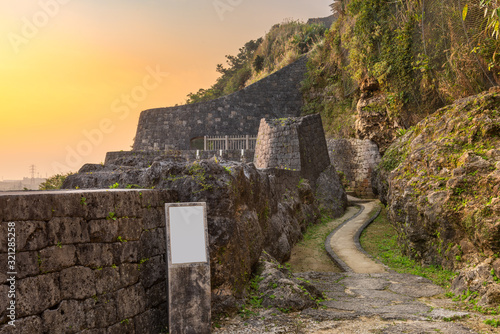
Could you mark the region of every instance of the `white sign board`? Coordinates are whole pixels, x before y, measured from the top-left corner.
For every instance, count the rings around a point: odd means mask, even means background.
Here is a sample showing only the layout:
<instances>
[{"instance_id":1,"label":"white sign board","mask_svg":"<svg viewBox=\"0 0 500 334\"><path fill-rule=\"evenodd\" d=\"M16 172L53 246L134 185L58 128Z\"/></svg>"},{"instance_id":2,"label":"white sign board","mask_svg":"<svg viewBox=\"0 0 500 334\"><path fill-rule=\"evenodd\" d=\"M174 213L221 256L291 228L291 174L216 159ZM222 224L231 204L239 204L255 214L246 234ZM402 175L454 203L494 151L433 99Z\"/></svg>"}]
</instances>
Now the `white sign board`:
<instances>
[{"instance_id":1,"label":"white sign board","mask_svg":"<svg viewBox=\"0 0 500 334\"><path fill-rule=\"evenodd\" d=\"M167 206L169 221L169 228L171 260L173 264L204 263L208 263L206 245L204 207L203 205L195 205L193 206Z\"/></svg>"}]
</instances>

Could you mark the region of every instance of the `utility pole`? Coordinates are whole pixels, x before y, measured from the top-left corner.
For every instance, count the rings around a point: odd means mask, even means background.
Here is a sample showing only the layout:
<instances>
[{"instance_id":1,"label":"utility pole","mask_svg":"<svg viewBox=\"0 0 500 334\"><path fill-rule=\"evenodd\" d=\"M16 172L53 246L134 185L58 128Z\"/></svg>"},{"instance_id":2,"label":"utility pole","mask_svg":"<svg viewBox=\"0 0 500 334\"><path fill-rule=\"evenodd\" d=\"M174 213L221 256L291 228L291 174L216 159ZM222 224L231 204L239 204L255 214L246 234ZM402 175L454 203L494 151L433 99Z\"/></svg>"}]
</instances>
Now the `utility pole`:
<instances>
[{"instance_id":1,"label":"utility pole","mask_svg":"<svg viewBox=\"0 0 500 334\"><path fill-rule=\"evenodd\" d=\"M35 182L35 181L36 166L35 165L31 165L29 168L31 176L31 185L34 186Z\"/></svg>"}]
</instances>

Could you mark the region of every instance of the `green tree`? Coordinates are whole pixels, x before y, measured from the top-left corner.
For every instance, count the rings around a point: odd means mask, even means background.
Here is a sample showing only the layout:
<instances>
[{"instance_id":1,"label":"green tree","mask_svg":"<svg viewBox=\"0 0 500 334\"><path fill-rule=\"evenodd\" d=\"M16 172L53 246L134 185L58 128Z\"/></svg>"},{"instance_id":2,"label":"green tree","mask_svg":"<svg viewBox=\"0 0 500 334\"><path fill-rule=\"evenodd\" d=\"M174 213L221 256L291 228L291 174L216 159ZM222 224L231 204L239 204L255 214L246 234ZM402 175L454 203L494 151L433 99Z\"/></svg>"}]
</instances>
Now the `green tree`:
<instances>
[{"instance_id":1,"label":"green tree","mask_svg":"<svg viewBox=\"0 0 500 334\"><path fill-rule=\"evenodd\" d=\"M253 63L253 67L254 69L257 73L262 71L264 67L264 60L265 60L263 56L259 55L257 55L254 60Z\"/></svg>"},{"instance_id":2,"label":"green tree","mask_svg":"<svg viewBox=\"0 0 500 334\"><path fill-rule=\"evenodd\" d=\"M71 172L70 172L66 174L57 174L48 178L48 179L39 186L39 190L48 190L61 189L62 186L65 179L70 175L75 174Z\"/></svg>"}]
</instances>

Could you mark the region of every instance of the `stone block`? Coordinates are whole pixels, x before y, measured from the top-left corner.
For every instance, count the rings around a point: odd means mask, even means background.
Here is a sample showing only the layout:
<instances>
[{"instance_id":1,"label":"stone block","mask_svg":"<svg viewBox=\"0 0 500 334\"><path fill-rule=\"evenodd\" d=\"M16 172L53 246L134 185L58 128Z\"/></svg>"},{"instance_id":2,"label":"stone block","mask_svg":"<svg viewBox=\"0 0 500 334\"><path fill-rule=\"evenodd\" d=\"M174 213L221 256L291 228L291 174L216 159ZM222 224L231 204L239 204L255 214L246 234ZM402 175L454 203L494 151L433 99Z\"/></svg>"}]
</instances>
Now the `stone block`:
<instances>
[{"instance_id":1,"label":"stone block","mask_svg":"<svg viewBox=\"0 0 500 334\"><path fill-rule=\"evenodd\" d=\"M151 192L147 190L130 190L125 192L118 192L114 193L114 210L117 217L133 217L137 216L137 212L140 212L140 208L142 207L142 198L145 193ZM139 194L142 193L142 195Z\"/></svg>"},{"instance_id":2,"label":"stone block","mask_svg":"<svg viewBox=\"0 0 500 334\"><path fill-rule=\"evenodd\" d=\"M111 219L103 219L99 220L92 220L89 222L90 236L90 241L93 243L105 242L110 243L115 241L118 236L118 221Z\"/></svg>"},{"instance_id":3,"label":"stone block","mask_svg":"<svg viewBox=\"0 0 500 334\"><path fill-rule=\"evenodd\" d=\"M160 228L142 233L140 241L139 250L139 254L140 258L151 258L158 255L165 254L166 250L165 232L165 228Z\"/></svg>"},{"instance_id":4,"label":"stone block","mask_svg":"<svg viewBox=\"0 0 500 334\"><path fill-rule=\"evenodd\" d=\"M135 328L135 333L140 334L159 333L168 332L168 327L167 317L164 315L167 314L166 310L158 308L155 309L150 309L134 318Z\"/></svg>"},{"instance_id":5,"label":"stone block","mask_svg":"<svg viewBox=\"0 0 500 334\"><path fill-rule=\"evenodd\" d=\"M96 290L95 277L93 272L90 268L82 267L73 267L61 271L60 276L60 288L61 298L66 299L83 299L88 298L96 294Z\"/></svg>"},{"instance_id":6,"label":"stone block","mask_svg":"<svg viewBox=\"0 0 500 334\"><path fill-rule=\"evenodd\" d=\"M39 250L48 246L47 224L45 222L37 221L24 221L22 222L17 222L15 227L16 233L16 246L18 251Z\"/></svg>"},{"instance_id":7,"label":"stone block","mask_svg":"<svg viewBox=\"0 0 500 334\"><path fill-rule=\"evenodd\" d=\"M107 333L108 334L117 334L130 333L134 333L135 331L134 321L135 320L127 318L123 319L118 323L108 328Z\"/></svg>"},{"instance_id":8,"label":"stone block","mask_svg":"<svg viewBox=\"0 0 500 334\"><path fill-rule=\"evenodd\" d=\"M20 319L16 320L15 325L16 325L14 333L12 326L5 324L7 325L0 326L0 334L43 334L42 319L38 316L31 316Z\"/></svg>"},{"instance_id":9,"label":"stone block","mask_svg":"<svg viewBox=\"0 0 500 334\"><path fill-rule=\"evenodd\" d=\"M11 195L9 193L0 194L0 212L3 214L1 219L5 222L16 221L29 221L27 220L41 221L50 220L52 217L51 204L53 199L53 195L43 194L33 194Z\"/></svg>"},{"instance_id":10,"label":"stone block","mask_svg":"<svg viewBox=\"0 0 500 334\"><path fill-rule=\"evenodd\" d=\"M84 217L88 220L106 219L111 212L115 212L114 205L114 195L112 190L106 190L108 191L81 193L79 197L80 202L84 196L86 205L83 206L85 213Z\"/></svg>"},{"instance_id":11,"label":"stone block","mask_svg":"<svg viewBox=\"0 0 500 334\"><path fill-rule=\"evenodd\" d=\"M72 245L62 245L60 246L55 246L46 248L40 251L39 264L40 270L42 273L58 271L76 265L76 258L75 254L76 248Z\"/></svg>"},{"instance_id":12,"label":"stone block","mask_svg":"<svg viewBox=\"0 0 500 334\"><path fill-rule=\"evenodd\" d=\"M143 209L142 213L143 221L143 228L146 230L151 230L160 227L165 227L166 223L165 218L165 211L164 207L161 208L149 209Z\"/></svg>"},{"instance_id":13,"label":"stone block","mask_svg":"<svg viewBox=\"0 0 500 334\"><path fill-rule=\"evenodd\" d=\"M8 320L7 317L7 308L10 304L10 298L8 298L9 286L7 285L0 285L0 297L1 295L0 302L0 324L2 324Z\"/></svg>"},{"instance_id":14,"label":"stone block","mask_svg":"<svg viewBox=\"0 0 500 334\"><path fill-rule=\"evenodd\" d=\"M118 235L127 240L139 240L143 229L143 224L142 219L123 218L117 220L118 224Z\"/></svg>"},{"instance_id":15,"label":"stone block","mask_svg":"<svg viewBox=\"0 0 500 334\"><path fill-rule=\"evenodd\" d=\"M17 281L17 298L18 302L17 307L17 316L20 318L41 313L41 312L58 304L61 300L59 285L59 273L55 273L51 274L41 275L34 277L30 277Z\"/></svg>"},{"instance_id":16,"label":"stone block","mask_svg":"<svg viewBox=\"0 0 500 334\"><path fill-rule=\"evenodd\" d=\"M84 304L86 319L87 326L90 328L106 328L114 324L118 321L117 315L117 311L116 298L115 294L106 294L104 295L96 296L90 299L85 300Z\"/></svg>"},{"instance_id":17,"label":"stone block","mask_svg":"<svg viewBox=\"0 0 500 334\"><path fill-rule=\"evenodd\" d=\"M86 329L80 332L82 334L107 334L107 329Z\"/></svg>"},{"instance_id":18,"label":"stone block","mask_svg":"<svg viewBox=\"0 0 500 334\"><path fill-rule=\"evenodd\" d=\"M138 264L125 263L120 266L120 277L121 287L125 287L136 284L138 281L139 283L140 271L138 265Z\"/></svg>"},{"instance_id":19,"label":"stone block","mask_svg":"<svg viewBox=\"0 0 500 334\"><path fill-rule=\"evenodd\" d=\"M68 334L77 333L84 329L86 324L85 320L83 302L72 300L65 300L60 303L58 308L54 310L46 310L42 315L44 333L66 333Z\"/></svg>"},{"instance_id":20,"label":"stone block","mask_svg":"<svg viewBox=\"0 0 500 334\"><path fill-rule=\"evenodd\" d=\"M113 260L115 264L131 263L138 262L138 257L140 245L140 241L129 241L125 242L119 242L112 244Z\"/></svg>"},{"instance_id":21,"label":"stone block","mask_svg":"<svg viewBox=\"0 0 500 334\"><path fill-rule=\"evenodd\" d=\"M100 270L98 269L94 270L95 279L96 291L98 295L105 293L108 293L116 291L122 287L120 275L120 268L116 267L117 268L110 267L106 267Z\"/></svg>"},{"instance_id":22,"label":"stone block","mask_svg":"<svg viewBox=\"0 0 500 334\"><path fill-rule=\"evenodd\" d=\"M6 253L8 250L8 244L7 240L8 232L7 234L8 228L8 222L1 222L1 215L0 218L0 254L2 253Z\"/></svg>"},{"instance_id":23,"label":"stone block","mask_svg":"<svg viewBox=\"0 0 500 334\"><path fill-rule=\"evenodd\" d=\"M114 263L118 264L117 262L113 262L113 244L82 244L76 246L76 255L78 259L78 264L86 267L95 268L110 266Z\"/></svg>"},{"instance_id":24,"label":"stone block","mask_svg":"<svg viewBox=\"0 0 500 334\"><path fill-rule=\"evenodd\" d=\"M20 279L24 278L28 276L34 276L40 272L38 262L38 252L23 252L16 254L16 272L18 273L17 278Z\"/></svg>"},{"instance_id":25,"label":"stone block","mask_svg":"<svg viewBox=\"0 0 500 334\"><path fill-rule=\"evenodd\" d=\"M117 311L118 319L127 319L139 314L145 311L145 292L143 287L139 284L132 286L122 289L117 292Z\"/></svg>"},{"instance_id":26,"label":"stone block","mask_svg":"<svg viewBox=\"0 0 500 334\"><path fill-rule=\"evenodd\" d=\"M81 191L76 192L68 192L54 193L52 202L51 203L52 217L85 217L89 211L88 207L82 204L82 197L88 196L88 193Z\"/></svg>"},{"instance_id":27,"label":"stone block","mask_svg":"<svg viewBox=\"0 0 500 334\"><path fill-rule=\"evenodd\" d=\"M60 217L54 217L48 224L48 235L50 240L55 244L59 243L66 244L84 243L90 241L88 226L87 222L82 218Z\"/></svg>"},{"instance_id":28,"label":"stone block","mask_svg":"<svg viewBox=\"0 0 500 334\"><path fill-rule=\"evenodd\" d=\"M142 207L150 209L156 207L160 207L164 205L164 201L162 204L162 197L161 197L159 192L153 191L143 191L142 194Z\"/></svg>"},{"instance_id":29,"label":"stone block","mask_svg":"<svg viewBox=\"0 0 500 334\"><path fill-rule=\"evenodd\" d=\"M155 285L146 290L146 308L148 309L159 306L160 305L168 302L167 286L167 282L168 281L164 280Z\"/></svg>"},{"instance_id":30,"label":"stone block","mask_svg":"<svg viewBox=\"0 0 500 334\"><path fill-rule=\"evenodd\" d=\"M141 262L144 261L139 267L140 273L140 282L146 289L161 281L164 281L166 277L166 269L165 256L161 255L152 258L146 259L141 259Z\"/></svg>"}]
</instances>

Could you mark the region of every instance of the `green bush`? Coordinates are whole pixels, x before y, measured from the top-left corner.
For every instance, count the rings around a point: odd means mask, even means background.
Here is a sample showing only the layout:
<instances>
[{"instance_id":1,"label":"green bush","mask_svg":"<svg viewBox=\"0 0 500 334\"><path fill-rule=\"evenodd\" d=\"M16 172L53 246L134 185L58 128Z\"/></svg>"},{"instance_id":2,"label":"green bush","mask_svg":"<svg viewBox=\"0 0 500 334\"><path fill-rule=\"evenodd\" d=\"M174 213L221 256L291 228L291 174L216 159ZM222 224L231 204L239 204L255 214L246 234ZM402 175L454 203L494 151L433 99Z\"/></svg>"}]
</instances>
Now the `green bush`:
<instances>
[{"instance_id":1,"label":"green bush","mask_svg":"<svg viewBox=\"0 0 500 334\"><path fill-rule=\"evenodd\" d=\"M48 178L45 182L41 183L39 187L39 190L52 190L61 189L64 182L66 178L70 175L75 174L71 172L70 172L66 174L57 174L53 176Z\"/></svg>"}]
</instances>

